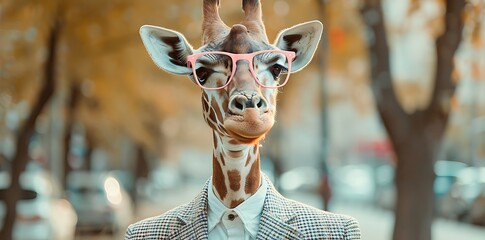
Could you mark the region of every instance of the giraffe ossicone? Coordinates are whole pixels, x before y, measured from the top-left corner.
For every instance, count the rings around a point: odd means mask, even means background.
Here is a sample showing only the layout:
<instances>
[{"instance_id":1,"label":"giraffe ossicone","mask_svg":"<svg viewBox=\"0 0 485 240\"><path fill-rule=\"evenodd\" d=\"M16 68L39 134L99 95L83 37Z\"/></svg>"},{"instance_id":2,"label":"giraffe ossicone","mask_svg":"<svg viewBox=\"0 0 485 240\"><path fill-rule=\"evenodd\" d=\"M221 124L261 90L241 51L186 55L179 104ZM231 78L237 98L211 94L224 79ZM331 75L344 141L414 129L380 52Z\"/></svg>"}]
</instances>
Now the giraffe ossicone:
<instances>
[{"instance_id":1,"label":"giraffe ossicone","mask_svg":"<svg viewBox=\"0 0 485 240\"><path fill-rule=\"evenodd\" d=\"M283 31L278 35L273 45L268 42L262 18L261 4L259 0L242 0L242 7L246 15L242 22L231 27L224 24L219 15L220 0L203 0L203 45L198 49L194 49L180 32L160 27L147 25L141 27L140 34L147 51L157 66L170 73L187 76L195 83L201 87L203 114L205 120L213 131L213 174L212 178L214 194L229 208L234 208L256 192L261 183L259 143L273 126L276 112L276 97L281 78L304 68L311 60L316 50L322 34L323 26L319 21L312 21L296 25ZM232 56L224 53L234 54L244 57L236 62ZM293 57L288 57L287 52L292 52ZM195 58L192 62L188 62L189 57Z\"/></svg>"}]
</instances>

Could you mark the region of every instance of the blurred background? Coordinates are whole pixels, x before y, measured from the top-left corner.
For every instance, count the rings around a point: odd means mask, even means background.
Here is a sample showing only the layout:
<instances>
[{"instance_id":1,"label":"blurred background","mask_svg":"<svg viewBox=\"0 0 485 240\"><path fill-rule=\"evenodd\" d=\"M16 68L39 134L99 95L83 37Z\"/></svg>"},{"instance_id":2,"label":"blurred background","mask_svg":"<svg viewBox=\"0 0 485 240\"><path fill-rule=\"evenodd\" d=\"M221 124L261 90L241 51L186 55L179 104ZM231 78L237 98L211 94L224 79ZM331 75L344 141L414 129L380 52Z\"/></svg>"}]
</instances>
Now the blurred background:
<instances>
[{"instance_id":1,"label":"blurred background","mask_svg":"<svg viewBox=\"0 0 485 240\"><path fill-rule=\"evenodd\" d=\"M274 39L280 30L302 22L317 19L325 24L325 36L311 64L304 70L293 75L279 96L277 122L262 145L262 168L284 195L316 207L353 216L360 222L364 239L484 239L485 232L485 0L382 0L382 13L376 0L263 0L263 14L269 39ZM195 197L211 174L212 141L210 128L203 122L199 88L185 77L170 75L158 69L145 51L138 33L139 27L144 24L163 26L183 33L196 49L200 46L202 1L197 0L105 0L64 1L58 0L1 0L0 5L0 229L0 239L99 239L121 239L128 224L147 217L158 215ZM221 16L228 26L239 23L243 16L240 1L224 0L221 4ZM462 28L454 22L463 21Z\"/></svg>"}]
</instances>

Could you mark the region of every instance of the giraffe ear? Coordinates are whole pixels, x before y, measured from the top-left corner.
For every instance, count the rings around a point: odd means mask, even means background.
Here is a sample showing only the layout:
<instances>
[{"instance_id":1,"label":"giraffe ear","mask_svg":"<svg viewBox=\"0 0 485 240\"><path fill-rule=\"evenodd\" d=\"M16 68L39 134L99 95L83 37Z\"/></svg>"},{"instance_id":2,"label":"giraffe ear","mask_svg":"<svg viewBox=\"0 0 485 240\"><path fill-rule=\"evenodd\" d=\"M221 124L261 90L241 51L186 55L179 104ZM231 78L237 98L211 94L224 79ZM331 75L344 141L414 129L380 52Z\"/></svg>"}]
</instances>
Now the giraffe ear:
<instances>
[{"instance_id":1,"label":"giraffe ear","mask_svg":"<svg viewBox=\"0 0 485 240\"><path fill-rule=\"evenodd\" d=\"M145 25L140 28L140 33L143 43L152 59L158 67L168 72L175 74L187 75L193 71L187 67L187 56L193 53L193 49L182 34L178 32L160 27L147 25Z\"/></svg>"},{"instance_id":2,"label":"giraffe ear","mask_svg":"<svg viewBox=\"0 0 485 240\"><path fill-rule=\"evenodd\" d=\"M290 28L283 30L278 36L275 42L275 46L282 50L292 51L296 53L296 57L293 62L291 72L296 72L302 69L311 61L320 41L323 30L323 24L319 21L316 20L296 25Z\"/></svg>"}]
</instances>

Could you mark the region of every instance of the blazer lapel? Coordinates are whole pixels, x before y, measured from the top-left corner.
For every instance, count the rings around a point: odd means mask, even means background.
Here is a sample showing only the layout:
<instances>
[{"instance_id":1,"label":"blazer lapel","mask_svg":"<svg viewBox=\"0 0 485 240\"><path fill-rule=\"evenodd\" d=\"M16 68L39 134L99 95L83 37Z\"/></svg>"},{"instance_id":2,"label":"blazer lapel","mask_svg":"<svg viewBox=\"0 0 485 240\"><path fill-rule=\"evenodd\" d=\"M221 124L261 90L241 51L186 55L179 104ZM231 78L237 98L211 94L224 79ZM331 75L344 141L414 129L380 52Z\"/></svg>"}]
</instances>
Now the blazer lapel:
<instances>
[{"instance_id":1,"label":"blazer lapel","mask_svg":"<svg viewBox=\"0 0 485 240\"><path fill-rule=\"evenodd\" d=\"M267 193L260 221L260 227L256 239L260 240L267 239L302 239L301 234L290 222L295 216L294 212L288 204L287 200L277 192L269 179L265 176L268 183ZM207 181L202 191L196 198L189 203L186 211L179 213L180 227L169 236L169 239L198 239L208 240L208 183Z\"/></svg>"},{"instance_id":2,"label":"blazer lapel","mask_svg":"<svg viewBox=\"0 0 485 240\"><path fill-rule=\"evenodd\" d=\"M208 234L208 194L207 192L208 188L208 181L199 195L193 200L189 203L186 211L179 213L178 217L181 222L181 226L169 236L169 239L198 239L208 240Z\"/></svg>"},{"instance_id":3,"label":"blazer lapel","mask_svg":"<svg viewBox=\"0 0 485 240\"><path fill-rule=\"evenodd\" d=\"M257 237L258 240L269 239L301 239L301 233L293 226L289 223L295 216L294 212L288 205L288 201L276 191L268 178L266 178L268 185L267 195L265 201L262 214L260 220L260 226Z\"/></svg>"},{"instance_id":4,"label":"blazer lapel","mask_svg":"<svg viewBox=\"0 0 485 240\"><path fill-rule=\"evenodd\" d=\"M190 222L180 227L178 231L174 232L173 235L169 235L169 239L202 239L206 240L208 239L207 228L207 217L205 221L205 223L203 219L199 220L195 220Z\"/></svg>"},{"instance_id":5,"label":"blazer lapel","mask_svg":"<svg viewBox=\"0 0 485 240\"><path fill-rule=\"evenodd\" d=\"M260 220L260 227L256 240L273 239L301 239L299 231L292 226L286 223L286 221L278 219L278 217L273 216L269 213L263 213Z\"/></svg>"}]
</instances>

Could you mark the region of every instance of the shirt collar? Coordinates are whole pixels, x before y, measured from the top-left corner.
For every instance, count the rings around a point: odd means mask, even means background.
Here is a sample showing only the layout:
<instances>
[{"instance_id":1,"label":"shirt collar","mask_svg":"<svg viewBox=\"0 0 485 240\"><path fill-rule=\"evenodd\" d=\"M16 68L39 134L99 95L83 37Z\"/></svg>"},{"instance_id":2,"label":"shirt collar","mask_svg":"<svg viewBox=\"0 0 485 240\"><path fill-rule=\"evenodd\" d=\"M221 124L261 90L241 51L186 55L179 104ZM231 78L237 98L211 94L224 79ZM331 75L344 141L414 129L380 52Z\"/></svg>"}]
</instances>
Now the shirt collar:
<instances>
[{"instance_id":1,"label":"shirt collar","mask_svg":"<svg viewBox=\"0 0 485 240\"><path fill-rule=\"evenodd\" d=\"M263 209L265 199L267 192L267 183L265 178L261 176L261 185L255 194L251 196L246 200L235 208L233 209L241 219L243 223L245 228L251 236L252 238L256 237L259 227L259 223L261 214ZM225 212L229 210L216 196L213 191L212 185L212 181L209 181L208 192L208 206L209 210L208 219L208 229L209 233L219 223L220 223Z\"/></svg>"}]
</instances>

